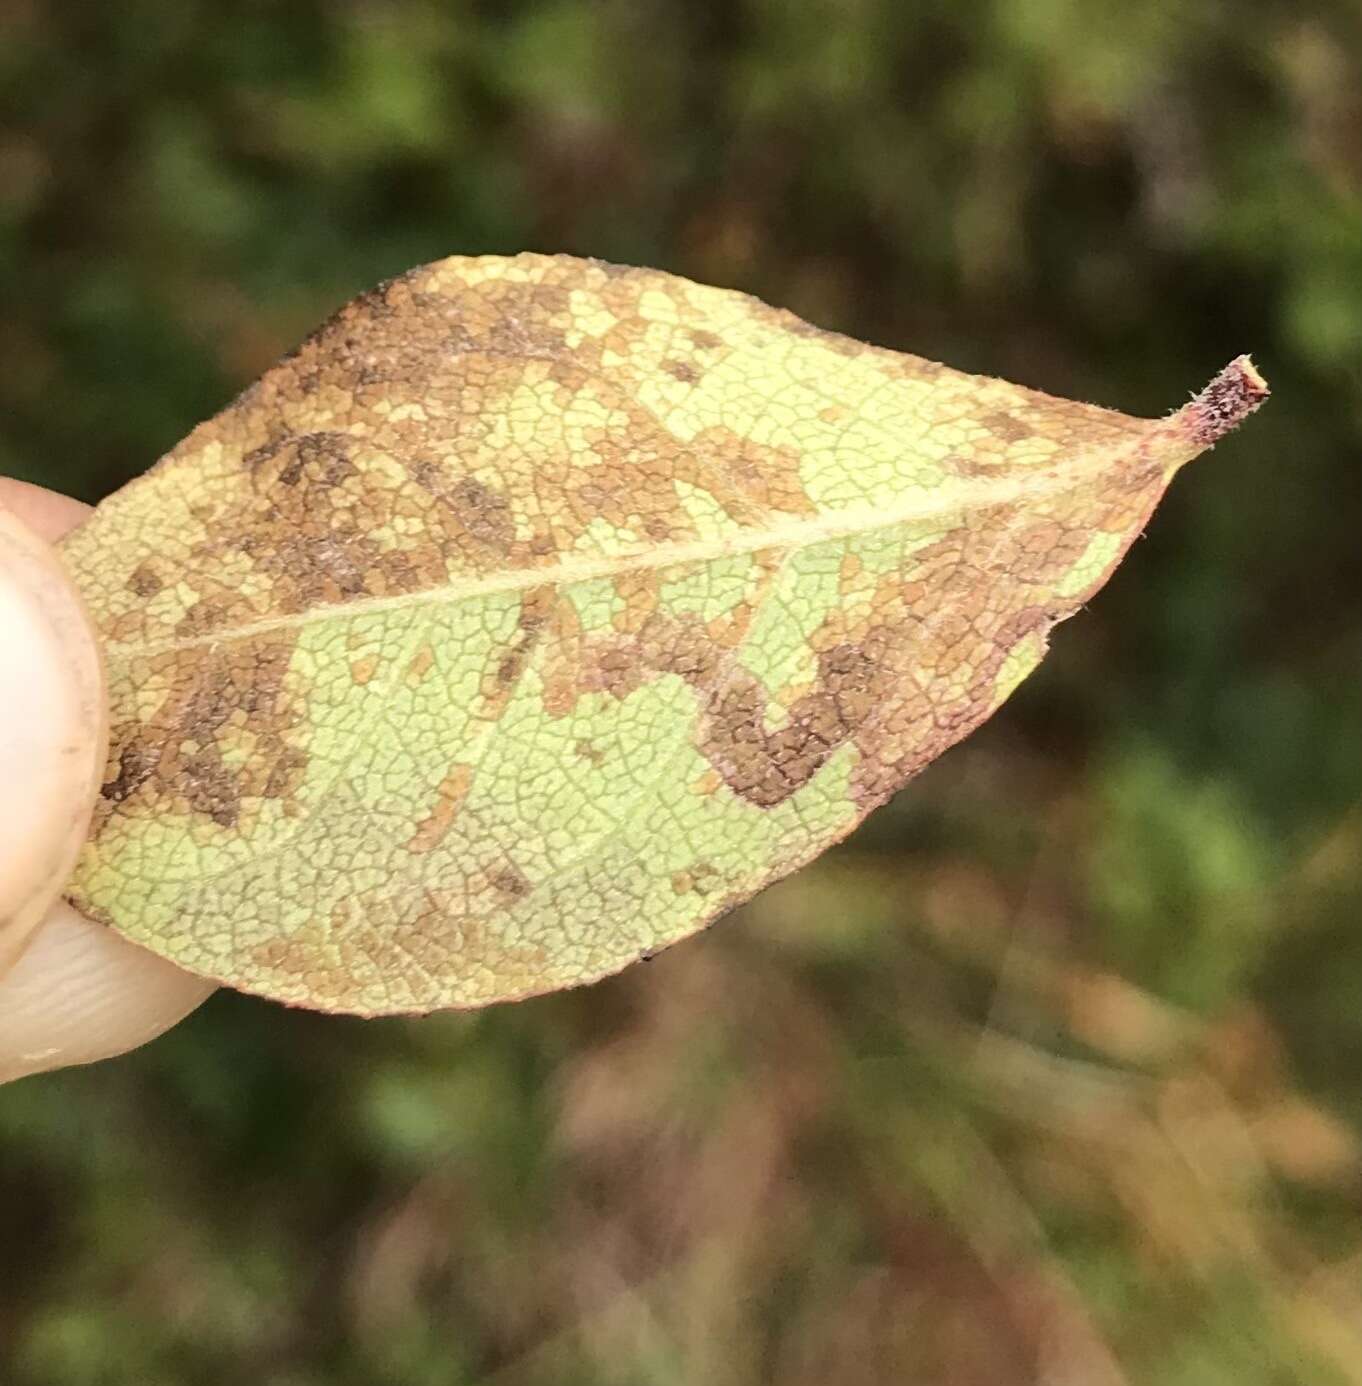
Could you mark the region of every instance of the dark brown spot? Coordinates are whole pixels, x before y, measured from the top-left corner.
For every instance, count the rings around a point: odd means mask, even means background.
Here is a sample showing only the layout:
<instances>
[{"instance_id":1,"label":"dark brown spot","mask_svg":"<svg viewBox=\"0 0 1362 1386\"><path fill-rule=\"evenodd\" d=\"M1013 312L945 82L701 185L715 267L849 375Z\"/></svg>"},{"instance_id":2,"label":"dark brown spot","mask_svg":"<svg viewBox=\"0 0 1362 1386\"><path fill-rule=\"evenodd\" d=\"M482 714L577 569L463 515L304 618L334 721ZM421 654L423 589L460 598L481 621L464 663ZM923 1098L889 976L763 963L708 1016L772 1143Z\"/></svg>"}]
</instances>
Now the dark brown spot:
<instances>
[{"instance_id":1,"label":"dark brown spot","mask_svg":"<svg viewBox=\"0 0 1362 1386\"><path fill-rule=\"evenodd\" d=\"M460 522L474 539L499 553L507 553L515 537L515 527L509 504L504 496L472 477L463 477L454 482L444 495Z\"/></svg>"},{"instance_id":2,"label":"dark brown spot","mask_svg":"<svg viewBox=\"0 0 1362 1386\"><path fill-rule=\"evenodd\" d=\"M695 384L700 378L700 373L693 363L682 360L670 360L663 363L662 368L675 379L685 384Z\"/></svg>"},{"instance_id":3,"label":"dark brown spot","mask_svg":"<svg viewBox=\"0 0 1362 1386\"><path fill-rule=\"evenodd\" d=\"M238 782L232 773L228 771L216 746L208 746L184 760L181 768L180 788L190 809L209 818L219 826L229 828L237 824L241 806Z\"/></svg>"},{"instance_id":4,"label":"dark brown spot","mask_svg":"<svg viewBox=\"0 0 1362 1386\"><path fill-rule=\"evenodd\" d=\"M981 424L1002 441L1007 444L1013 444L1034 436L1034 429L1023 419L1014 414L999 410L983 416L980 420Z\"/></svg>"},{"instance_id":5,"label":"dark brown spot","mask_svg":"<svg viewBox=\"0 0 1362 1386\"><path fill-rule=\"evenodd\" d=\"M298 747L287 746L280 749L274 758L259 796L266 799L286 799L296 794L301 786L303 773L308 763L308 755Z\"/></svg>"},{"instance_id":6,"label":"dark brown spot","mask_svg":"<svg viewBox=\"0 0 1362 1386\"><path fill-rule=\"evenodd\" d=\"M577 741L574 746L574 754L579 758L586 761L594 766L598 766L605 760L602 752L588 740L583 739Z\"/></svg>"},{"instance_id":7,"label":"dark brown spot","mask_svg":"<svg viewBox=\"0 0 1362 1386\"><path fill-rule=\"evenodd\" d=\"M159 752L158 748L137 742L120 746L115 757L118 766L116 775L101 786L101 796L111 804L120 804L138 790L155 771Z\"/></svg>"},{"instance_id":8,"label":"dark brown spot","mask_svg":"<svg viewBox=\"0 0 1362 1386\"><path fill-rule=\"evenodd\" d=\"M554 590L546 587L533 589L523 597L519 618L517 634L513 644L500 655L493 671L491 687L483 690L485 696L493 703L494 710L504 706L524 670L554 608L556 598Z\"/></svg>"},{"instance_id":9,"label":"dark brown spot","mask_svg":"<svg viewBox=\"0 0 1362 1386\"><path fill-rule=\"evenodd\" d=\"M515 865L508 865L493 873L490 878L491 885L498 891L512 898L523 897L530 889L530 883L526 876Z\"/></svg>"},{"instance_id":10,"label":"dark brown spot","mask_svg":"<svg viewBox=\"0 0 1362 1386\"><path fill-rule=\"evenodd\" d=\"M139 597L146 599L155 595L163 589L164 582L152 567L149 561L144 561L134 569L127 582L127 588Z\"/></svg>"}]
</instances>

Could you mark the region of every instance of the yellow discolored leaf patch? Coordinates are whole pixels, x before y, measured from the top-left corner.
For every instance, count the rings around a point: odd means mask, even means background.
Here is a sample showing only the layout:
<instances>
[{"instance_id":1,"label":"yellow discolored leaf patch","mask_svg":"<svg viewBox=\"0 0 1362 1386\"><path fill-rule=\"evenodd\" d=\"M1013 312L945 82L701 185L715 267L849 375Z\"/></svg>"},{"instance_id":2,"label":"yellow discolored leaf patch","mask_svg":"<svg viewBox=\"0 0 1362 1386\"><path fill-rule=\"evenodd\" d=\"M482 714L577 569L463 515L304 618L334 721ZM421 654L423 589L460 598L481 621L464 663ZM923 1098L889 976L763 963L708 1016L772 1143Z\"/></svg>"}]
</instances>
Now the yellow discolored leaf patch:
<instances>
[{"instance_id":1,"label":"yellow discolored leaf patch","mask_svg":"<svg viewBox=\"0 0 1362 1386\"><path fill-rule=\"evenodd\" d=\"M70 890L77 906L192 971L297 1005L370 1014L477 1005L591 981L678 940L837 840L923 766L985 719L1040 659L1049 629L1101 587L1178 468L1257 406L1267 388L1244 357L1171 418L1145 422L860 344L738 295L651 271L529 255L446 261L419 269L357 300L148 473L112 497L62 546L105 639L112 695L112 752L90 840Z\"/></svg>"}]
</instances>

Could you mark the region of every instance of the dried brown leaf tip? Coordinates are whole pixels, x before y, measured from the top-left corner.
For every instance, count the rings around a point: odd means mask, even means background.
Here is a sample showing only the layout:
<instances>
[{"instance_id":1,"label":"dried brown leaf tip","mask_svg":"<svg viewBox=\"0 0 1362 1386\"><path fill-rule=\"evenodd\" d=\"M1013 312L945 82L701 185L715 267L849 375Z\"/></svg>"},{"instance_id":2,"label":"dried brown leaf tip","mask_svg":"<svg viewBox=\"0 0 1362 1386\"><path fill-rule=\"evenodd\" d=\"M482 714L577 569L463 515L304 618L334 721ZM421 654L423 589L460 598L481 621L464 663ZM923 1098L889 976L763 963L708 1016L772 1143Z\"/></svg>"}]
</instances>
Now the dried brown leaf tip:
<instances>
[{"instance_id":1,"label":"dried brown leaf tip","mask_svg":"<svg viewBox=\"0 0 1362 1386\"><path fill-rule=\"evenodd\" d=\"M1171 418L1151 422L1064 400L829 334L747 297L663 274L558 257L452 259L416 270L350 304L240 398L97 512L64 546L106 641L113 695L111 759L94 831L71 890L81 907L191 970L292 1003L368 1014L476 1005L591 981L685 936L842 836L929 761L984 720L1041 658L1050 628L1094 594L1144 525L1174 470L1254 409L1267 388L1245 357Z\"/></svg>"},{"instance_id":2,"label":"dried brown leaf tip","mask_svg":"<svg viewBox=\"0 0 1362 1386\"><path fill-rule=\"evenodd\" d=\"M1179 414L1185 414L1189 431L1202 446L1209 447L1238 426L1264 402L1270 393L1266 382L1256 368L1248 355L1243 355L1230 362Z\"/></svg>"}]
</instances>

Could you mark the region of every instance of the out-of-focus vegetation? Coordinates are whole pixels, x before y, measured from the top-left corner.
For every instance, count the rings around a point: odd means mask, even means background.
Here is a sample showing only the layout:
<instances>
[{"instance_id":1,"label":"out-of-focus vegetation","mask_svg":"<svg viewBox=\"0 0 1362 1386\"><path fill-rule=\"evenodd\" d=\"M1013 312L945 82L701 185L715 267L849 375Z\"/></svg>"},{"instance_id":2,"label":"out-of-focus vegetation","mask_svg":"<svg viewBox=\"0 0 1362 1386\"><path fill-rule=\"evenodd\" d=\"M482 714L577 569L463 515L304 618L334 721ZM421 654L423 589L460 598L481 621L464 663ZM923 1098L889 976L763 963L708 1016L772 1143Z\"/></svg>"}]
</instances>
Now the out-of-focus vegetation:
<instances>
[{"instance_id":1,"label":"out-of-focus vegetation","mask_svg":"<svg viewBox=\"0 0 1362 1386\"><path fill-rule=\"evenodd\" d=\"M223 994L171 1036L130 1059L0 1089L0 1379L13 1386L347 1386L928 1383L956 1386L1362 1382L1362 16L1348 0L1188 0L1178 5L1066 0L519 0L0 0L0 469L95 499L135 474L351 294L411 264L454 252L573 250L738 286L854 335L1139 413L1168 410L1239 350L1254 350L1276 393L1250 427L1187 472L1100 602L1060 631L1046 667L989 726L926 773L843 847L697 939L591 990L471 1015L371 1024L309 1016Z\"/></svg>"}]
</instances>

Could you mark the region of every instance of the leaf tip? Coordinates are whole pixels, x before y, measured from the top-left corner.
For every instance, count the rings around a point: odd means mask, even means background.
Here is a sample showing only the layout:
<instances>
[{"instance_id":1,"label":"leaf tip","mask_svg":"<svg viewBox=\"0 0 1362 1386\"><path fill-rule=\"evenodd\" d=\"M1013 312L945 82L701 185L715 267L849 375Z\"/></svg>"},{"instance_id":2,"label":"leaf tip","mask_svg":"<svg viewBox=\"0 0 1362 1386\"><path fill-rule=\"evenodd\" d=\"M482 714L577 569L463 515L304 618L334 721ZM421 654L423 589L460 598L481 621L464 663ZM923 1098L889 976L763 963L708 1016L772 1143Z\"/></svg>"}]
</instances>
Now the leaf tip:
<instances>
[{"instance_id":1,"label":"leaf tip","mask_svg":"<svg viewBox=\"0 0 1362 1386\"><path fill-rule=\"evenodd\" d=\"M1248 355L1244 354L1234 359L1198 394L1174 416L1184 423L1199 447L1209 447L1235 428L1261 405L1270 393L1267 383Z\"/></svg>"}]
</instances>

